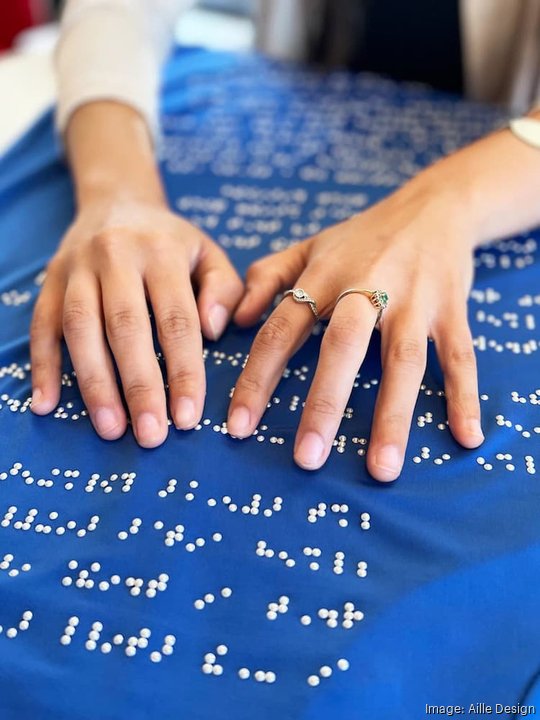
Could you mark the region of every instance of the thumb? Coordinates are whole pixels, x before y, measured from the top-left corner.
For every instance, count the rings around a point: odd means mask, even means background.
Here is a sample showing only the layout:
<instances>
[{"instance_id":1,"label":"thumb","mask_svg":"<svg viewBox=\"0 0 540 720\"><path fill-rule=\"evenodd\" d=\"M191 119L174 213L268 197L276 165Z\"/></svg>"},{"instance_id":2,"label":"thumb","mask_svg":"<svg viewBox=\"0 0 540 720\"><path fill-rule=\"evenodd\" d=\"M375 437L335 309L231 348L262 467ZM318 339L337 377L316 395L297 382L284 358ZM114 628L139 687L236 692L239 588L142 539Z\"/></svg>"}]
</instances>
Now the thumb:
<instances>
[{"instance_id":1,"label":"thumb","mask_svg":"<svg viewBox=\"0 0 540 720\"><path fill-rule=\"evenodd\" d=\"M278 253L267 256L255 262L249 267L246 277L246 291L234 315L235 322L242 326L248 326L253 324L258 320L277 294L293 286L305 267L307 258L308 241L302 241Z\"/></svg>"},{"instance_id":2,"label":"thumb","mask_svg":"<svg viewBox=\"0 0 540 720\"><path fill-rule=\"evenodd\" d=\"M199 288L197 303L202 332L207 339L217 340L222 334L244 292L244 287L241 279L223 250L209 239L204 247L198 264L193 273L193 277Z\"/></svg>"}]
</instances>

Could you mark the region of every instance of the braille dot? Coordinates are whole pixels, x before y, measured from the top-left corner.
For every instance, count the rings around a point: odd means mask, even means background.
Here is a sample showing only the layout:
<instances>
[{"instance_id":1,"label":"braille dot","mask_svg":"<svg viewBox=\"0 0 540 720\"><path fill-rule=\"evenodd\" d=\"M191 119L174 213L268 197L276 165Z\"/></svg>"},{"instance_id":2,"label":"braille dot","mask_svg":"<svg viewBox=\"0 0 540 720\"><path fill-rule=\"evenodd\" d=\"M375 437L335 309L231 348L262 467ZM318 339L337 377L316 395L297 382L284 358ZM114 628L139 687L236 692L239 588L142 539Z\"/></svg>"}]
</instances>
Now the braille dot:
<instances>
[{"instance_id":1,"label":"braille dot","mask_svg":"<svg viewBox=\"0 0 540 720\"><path fill-rule=\"evenodd\" d=\"M212 671L214 675L219 676L223 674L223 667L219 664L217 664L213 666Z\"/></svg>"},{"instance_id":2,"label":"braille dot","mask_svg":"<svg viewBox=\"0 0 540 720\"><path fill-rule=\"evenodd\" d=\"M150 660L155 663L160 662L162 658L162 657L161 653L157 651L153 651L150 655Z\"/></svg>"},{"instance_id":3,"label":"braille dot","mask_svg":"<svg viewBox=\"0 0 540 720\"><path fill-rule=\"evenodd\" d=\"M318 686L320 682L320 678L318 676L314 675L310 675L307 679L307 683L311 686L313 687Z\"/></svg>"},{"instance_id":4,"label":"braille dot","mask_svg":"<svg viewBox=\"0 0 540 720\"><path fill-rule=\"evenodd\" d=\"M248 668L240 668L238 671L238 675L240 679L245 680L249 678L250 676L250 672Z\"/></svg>"},{"instance_id":5,"label":"braille dot","mask_svg":"<svg viewBox=\"0 0 540 720\"><path fill-rule=\"evenodd\" d=\"M225 587L221 589L221 593L222 597L227 598L231 597L232 593L232 592L231 588L227 587Z\"/></svg>"},{"instance_id":6,"label":"braille dot","mask_svg":"<svg viewBox=\"0 0 540 720\"><path fill-rule=\"evenodd\" d=\"M305 626L307 626L311 624L311 617L308 615L303 615L300 619L301 624Z\"/></svg>"},{"instance_id":7,"label":"braille dot","mask_svg":"<svg viewBox=\"0 0 540 720\"><path fill-rule=\"evenodd\" d=\"M343 658L341 658L336 663L339 670L344 671L348 670L350 666L349 661Z\"/></svg>"},{"instance_id":8,"label":"braille dot","mask_svg":"<svg viewBox=\"0 0 540 720\"><path fill-rule=\"evenodd\" d=\"M321 677L326 678L330 677L332 673L332 669L329 666L325 665L327 666L322 666L319 671L319 673Z\"/></svg>"}]
</instances>

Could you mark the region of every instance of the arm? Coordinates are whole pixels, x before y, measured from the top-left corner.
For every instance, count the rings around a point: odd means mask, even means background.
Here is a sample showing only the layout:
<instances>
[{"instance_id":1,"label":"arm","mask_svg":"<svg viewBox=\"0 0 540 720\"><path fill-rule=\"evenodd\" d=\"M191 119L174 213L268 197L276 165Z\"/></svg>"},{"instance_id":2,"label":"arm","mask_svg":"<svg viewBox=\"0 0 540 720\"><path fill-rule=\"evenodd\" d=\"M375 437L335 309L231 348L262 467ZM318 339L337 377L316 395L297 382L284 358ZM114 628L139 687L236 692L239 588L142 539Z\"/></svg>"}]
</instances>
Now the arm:
<instances>
[{"instance_id":1,"label":"arm","mask_svg":"<svg viewBox=\"0 0 540 720\"><path fill-rule=\"evenodd\" d=\"M124 35L142 38L139 21L128 11L134 3L78 0L67 7L82 10L63 30L57 65L60 93L57 121L64 137L76 189L77 214L47 269L47 276L35 308L31 329L32 410L40 415L52 411L60 399L60 341L64 335L93 426L104 439L116 439L125 432L127 420L114 374L114 363L118 368L136 439L144 447L154 447L164 441L168 431L165 389L153 346L147 301L151 304L166 364L172 422L180 429L194 428L202 413L205 391L201 330L211 340L219 337L242 293L242 283L223 252L203 233L169 210L153 153L152 140L155 111L154 90L158 64L147 43L141 57L138 43L124 44ZM129 50L133 67L145 68L136 87L130 88L132 69L123 67L123 57L107 69L104 59L114 63L113 43ZM115 26L118 38L104 25L111 7L126 21ZM190 279L195 278L199 292L195 299ZM100 28L104 33L97 44L94 35ZM146 52L153 58L148 68Z\"/></svg>"}]
</instances>

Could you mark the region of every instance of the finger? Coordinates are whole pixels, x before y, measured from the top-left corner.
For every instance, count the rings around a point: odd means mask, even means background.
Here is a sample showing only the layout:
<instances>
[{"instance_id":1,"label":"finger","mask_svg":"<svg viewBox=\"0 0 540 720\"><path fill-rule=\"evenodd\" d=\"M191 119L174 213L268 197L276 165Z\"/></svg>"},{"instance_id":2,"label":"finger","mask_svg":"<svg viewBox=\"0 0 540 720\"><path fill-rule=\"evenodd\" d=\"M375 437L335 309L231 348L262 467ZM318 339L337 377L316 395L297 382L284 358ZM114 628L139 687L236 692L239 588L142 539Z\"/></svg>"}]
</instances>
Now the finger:
<instances>
[{"instance_id":1,"label":"finger","mask_svg":"<svg viewBox=\"0 0 540 720\"><path fill-rule=\"evenodd\" d=\"M273 312L258 332L249 353L247 362L237 381L229 409L228 420L228 432L236 437L244 438L252 433L265 410L268 399L280 380L289 358L293 355L308 337L315 322L314 316L308 305L295 302L291 297L287 295ZM321 293L315 277L301 276L298 282L312 297L317 298Z\"/></svg>"},{"instance_id":2,"label":"finger","mask_svg":"<svg viewBox=\"0 0 540 720\"><path fill-rule=\"evenodd\" d=\"M371 434L366 461L369 472L376 480L389 481L396 479L401 471L410 430L411 421L427 361L427 321L422 315L410 313L405 314L402 308L398 314L387 315L381 334L382 376L374 412Z\"/></svg>"},{"instance_id":3,"label":"finger","mask_svg":"<svg viewBox=\"0 0 540 720\"><path fill-rule=\"evenodd\" d=\"M467 305L460 305L450 309L443 323L433 333L438 359L444 374L445 390L449 426L456 440L466 447L471 448L477 447L485 440L481 427L481 419L476 358L473 341L467 319Z\"/></svg>"},{"instance_id":4,"label":"finger","mask_svg":"<svg viewBox=\"0 0 540 720\"><path fill-rule=\"evenodd\" d=\"M62 311L64 296L64 283L56 275L49 271L35 305L30 328L30 347L32 382L32 396L31 409L35 414L43 415L52 411L59 404L61 388L61 365Z\"/></svg>"},{"instance_id":5,"label":"finger","mask_svg":"<svg viewBox=\"0 0 540 720\"><path fill-rule=\"evenodd\" d=\"M304 408L296 437L294 456L297 463L305 469L317 469L326 461L337 432L359 368L365 356L372 333L375 320L375 313L366 298L356 294L344 297L337 305L323 336L317 368Z\"/></svg>"},{"instance_id":6,"label":"finger","mask_svg":"<svg viewBox=\"0 0 540 720\"><path fill-rule=\"evenodd\" d=\"M112 360L105 340L101 309L101 301L98 282L94 275L89 273L79 273L71 277L68 283L65 296L63 315L63 332L77 377L78 385L93 424L99 435L105 439L112 440L119 438L126 431L126 417L116 381Z\"/></svg>"},{"instance_id":7,"label":"finger","mask_svg":"<svg viewBox=\"0 0 540 720\"><path fill-rule=\"evenodd\" d=\"M306 264L308 246L306 241L296 244L281 252L266 257L253 263L248 270L246 277L246 292L235 313L234 319L240 326L249 326L256 322L274 299L276 294L290 288L303 271Z\"/></svg>"},{"instance_id":8,"label":"finger","mask_svg":"<svg viewBox=\"0 0 540 720\"><path fill-rule=\"evenodd\" d=\"M156 321L159 341L165 357L169 390L170 409L174 424L179 429L191 429L197 424L202 414L205 394L205 377L201 329L197 307L193 294L187 262L178 261L176 269L172 263L168 266L159 265L146 272L146 282Z\"/></svg>"},{"instance_id":9,"label":"finger","mask_svg":"<svg viewBox=\"0 0 540 720\"><path fill-rule=\"evenodd\" d=\"M193 276L199 287L197 303L202 331L208 339L217 340L223 332L243 294L244 289L242 281L224 252L213 241L207 241L203 248L201 258L194 272Z\"/></svg>"},{"instance_id":10,"label":"finger","mask_svg":"<svg viewBox=\"0 0 540 720\"><path fill-rule=\"evenodd\" d=\"M129 409L134 431L137 441L141 446L149 448L159 446L165 439L168 431L165 392L162 376L154 349L150 322L141 275L133 269L126 267L126 263L117 258L115 262L107 267L101 277L103 306L107 337L119 370L124 393Z\"/></svg>"}]
</instances>

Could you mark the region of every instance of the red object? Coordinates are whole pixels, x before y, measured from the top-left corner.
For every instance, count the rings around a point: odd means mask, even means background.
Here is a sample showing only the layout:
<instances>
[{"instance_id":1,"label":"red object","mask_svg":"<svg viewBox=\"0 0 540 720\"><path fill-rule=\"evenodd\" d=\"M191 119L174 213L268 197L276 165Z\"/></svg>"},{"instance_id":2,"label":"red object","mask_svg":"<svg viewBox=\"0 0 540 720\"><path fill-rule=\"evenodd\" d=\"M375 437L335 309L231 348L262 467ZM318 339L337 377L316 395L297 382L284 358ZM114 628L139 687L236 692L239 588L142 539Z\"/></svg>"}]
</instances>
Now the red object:
<instances>
[{"instance_id":1,"label":"red object","mask_svg":"<svg viewBox=\"0 0 540 720\"><path fill-rule=\"evenodd\" d=\"M12 46L14 40L20 32L30 27L41 24L49 18L48 3L46 0L9 0L9 2L3 2L0 6L0 51L8 49Z\"/></svg>"}]
</instances>

